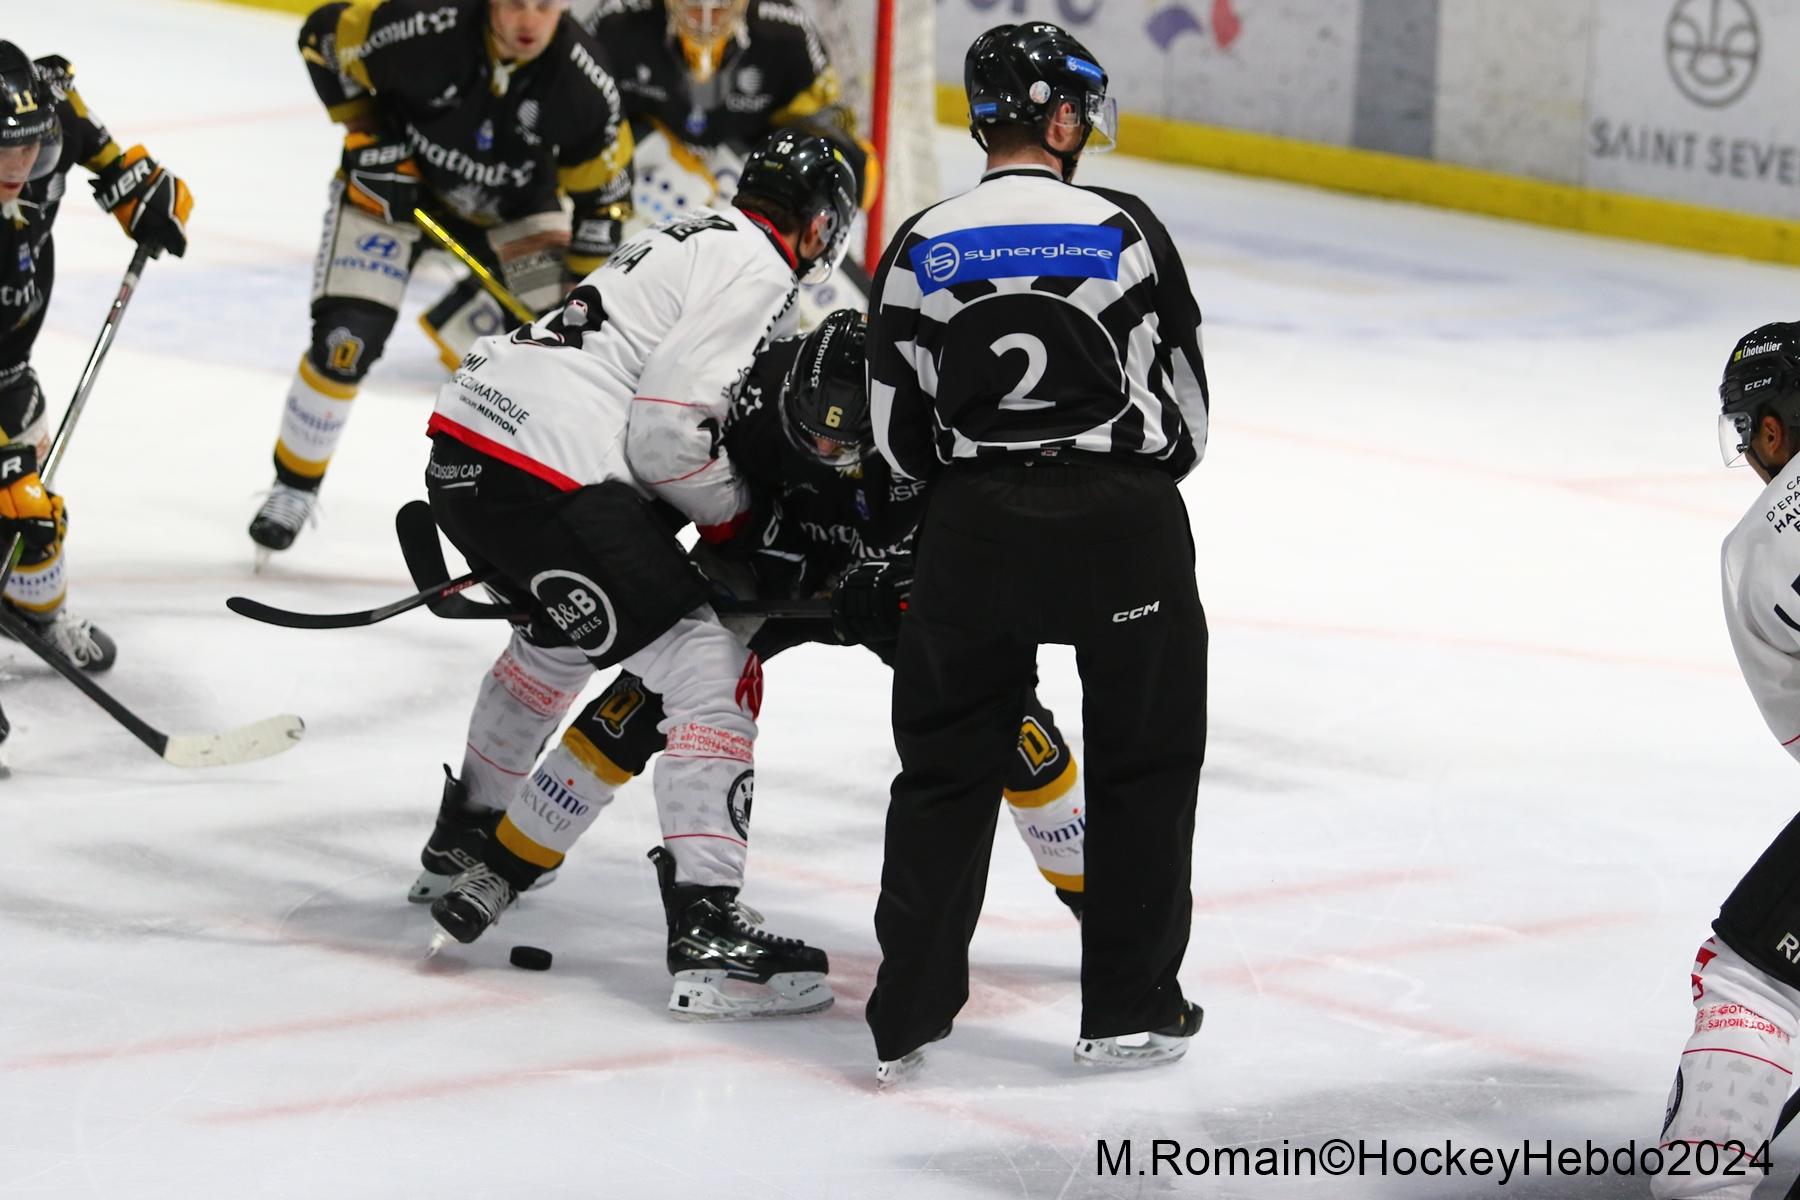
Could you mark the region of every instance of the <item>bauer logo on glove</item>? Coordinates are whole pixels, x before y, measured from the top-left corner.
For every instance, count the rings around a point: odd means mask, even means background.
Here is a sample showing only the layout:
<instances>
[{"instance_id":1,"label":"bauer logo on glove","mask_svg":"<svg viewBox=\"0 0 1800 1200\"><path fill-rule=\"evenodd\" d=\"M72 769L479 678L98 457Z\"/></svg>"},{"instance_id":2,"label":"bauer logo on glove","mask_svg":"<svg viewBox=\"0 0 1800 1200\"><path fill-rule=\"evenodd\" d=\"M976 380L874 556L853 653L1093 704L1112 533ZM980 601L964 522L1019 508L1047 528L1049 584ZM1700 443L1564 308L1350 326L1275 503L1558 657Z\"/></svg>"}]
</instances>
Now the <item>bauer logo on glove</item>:
<instances>
[{"instance_id":1,"label":"bauer logo on glove","mask_svg":"<svg viewBox=\"0 0 1800 1200\"><path fill-rule=\"evenodd\" d=\"M98 205L114 215L128 235L157 255L166 250L177 257L184 256L187 243L185 227L193 203L187 184L151 159L142 145L134 146L100 169L92 183Z\"/></svg>"},{"instance_id":2,"label":"bauer logo on glove","mask_svg":"<svg viewBox=\"0 0 1800 1200\"><path fill-rule=\"evenodd\" d=\"M346 136L341 163L349 200L358 207L391 223L407 222L422 195L421 175L407 144L397 140L382 140L368 133L352 132Z\"/></svg>"},{"instance_id":3,"label":"bauer logo on glove","mask_svg":"<svg viewBox=\"0 0 1800 1200\"><path fill-rule=\"evenodd\" d=\"M61 498L47 491L38 475L35 449L27 444L0 448L0 552L16 538L21 539L27 552L34 555L41 554L56 545L67 527Z\"/></svg>"}]
</instances>

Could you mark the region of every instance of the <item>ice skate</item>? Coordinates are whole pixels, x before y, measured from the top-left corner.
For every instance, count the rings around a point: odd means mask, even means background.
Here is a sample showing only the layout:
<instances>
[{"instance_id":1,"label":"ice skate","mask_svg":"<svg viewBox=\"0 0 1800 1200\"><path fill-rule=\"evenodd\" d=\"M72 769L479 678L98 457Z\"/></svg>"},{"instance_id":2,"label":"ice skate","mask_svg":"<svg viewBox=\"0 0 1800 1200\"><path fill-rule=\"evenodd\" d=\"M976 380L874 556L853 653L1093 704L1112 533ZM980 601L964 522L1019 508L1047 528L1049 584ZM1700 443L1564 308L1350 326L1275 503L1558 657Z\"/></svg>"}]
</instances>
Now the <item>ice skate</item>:
<instances>
[{"instance_id":1,"label":"ice skate","mask_svg":"<svg viewBox=\"0 0 1800 1200\"><path fill-rule=\"evenodd\" d=\"M431 904L431 914L443 931L464 944L472 943L491 925L497 923L502 912L516 901L517 893L511 884L490 868L480 863L456 877L448 891Z\"/></svg>"},{"instance_id":2,"label":"ice skate","mask_svg":"<svg viewBox=\"0 0 1800 1200\"><path fill-rule=\"evenodd\" d=\"M467 787L453 775L449 766L445 763L443 792L433 830L420 855L422 870L409 889L408 900L413 903L430 903L446 893L459 875L481 864L481 853L504 813L498 810L472 810L467 803ZM557 872L553 869L545 872L531 885L531 889L541 887L553 880Z\"/></svg>"},{"instance_id":3,"label":"ice skate","mask_svg":"<svg viewBox=\"0 0 1800 1200\"><path fill-rule=\"evenodd\" d=\"M305 524L317 521L314 512L318 495L317 490L303 490L277 482L272 487L248 528L249 536L257 545L257 569L261 569L273 552L289 549Z\"/></svg>"},{"instance_id":4,"label":"ice skate","mask_svg":"<svg viewBox=\"0 0 1800 1200\"><path fill-rule=\"evenodd\" d=\"M1176 1020L1167 1026L1141 1034L1079 1039L1074 1047L1074 1060L1078 1065L1098 1067L1130 1069L1150 1067L1175 1062L1185 1055L1190 1039L1198 1032L1203 1020L1203 1008L1191 1002L1184 1002L1183 1010Z\"/></svg>"},{"instance_id":5,"label":"ice skate","mask_svg":"<svg viewBox=\"0 0 1800 1200\"><path fill-rule=\"evenodd\" d=\"M35 633L77 667L91 673L104 672L112 667L117 657L117 648L113 640L90 621L76 616L63 606L48 616L36 613L7 602L7 607L11 613L27 622ZM0 636L7 636L1 629Z\"/></svg>"},{"instance_id":6,"label":"ice skate","mask_svg":"<svg viewBox=\"0 0 1800 1200\"><path fill-rule=\"evenodd\" d=\"M657 847L648 854L656 866L668 923L667 963L674 980L669 1009L683 1019L728 1019L813 1013L827 1009L835 1001L826 979L828 955L796 939L775 935L761 928L762 916L736 899L737 888L674 883L675 858L664 847Z\"/></svg>"},{"instance_id":7,"label":"ice skate","mask_svg":"<svg viewBox=\"0 0 1800 1200\"><path fill-rule=\"evenodd\" d=\"M876 1080L879 1088L886 1089L918 1074L923 1066L926 1046L946 1038L952 1030L952 1025L947 1025L943 1030L928 1040L925 1044L910 1051L896 1059L888 1060L878 1060L876 1068Z\"/></svg>"},{"instance_id":8,"label":"ice skate","mask_svg":"<svg viewBox=\"0 0 1800 1200\"><path fill-rule=\"evenodd\" d=\"M468 805L468 785L450 773L450 765L445 762L445 793L437 805L437 822L419 855L419 875L407 891L407 899L418 905L427 905L449 891L456 877L481 865L481 852L505 812L473 810ZM542 887L556 878L554 871L544 871L530 887Z\"/></svg>"}]
</instances>

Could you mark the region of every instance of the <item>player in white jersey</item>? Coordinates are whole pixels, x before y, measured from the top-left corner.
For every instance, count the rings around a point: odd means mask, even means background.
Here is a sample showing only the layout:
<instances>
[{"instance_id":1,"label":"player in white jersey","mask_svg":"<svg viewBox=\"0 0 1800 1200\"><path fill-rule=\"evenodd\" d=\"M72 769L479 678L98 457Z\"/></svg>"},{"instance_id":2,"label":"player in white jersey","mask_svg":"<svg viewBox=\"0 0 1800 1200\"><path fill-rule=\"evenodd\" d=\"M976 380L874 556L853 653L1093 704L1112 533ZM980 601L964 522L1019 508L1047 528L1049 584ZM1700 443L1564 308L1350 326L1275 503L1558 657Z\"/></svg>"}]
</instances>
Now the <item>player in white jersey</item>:
<instances>
[{"instance_id":1,"label":"player in white jersey","mask_svg":"<svg viewBox=\"0 0 1800 1200\"><path fill-rule=\"evenodd\" d=\"M1793 1040L1800 1027L1800 816L1793 819L1727 897L1690 975L1696 1018L1670 1093L1661 1140L1665 1168L1652 1185L1657 1200L1747 1200L1767 1173L1769 1143L1791 1086L1795 1062ZM1761 326L1740 340L1727 364L1721 386L1720 444L1728 465L1746 461L1766 487L1723 544L1723 596L1728 630L1743 675L1773 735L1793 756L1800 755L1800 559L1800 322Z\"/></svg>"},{"instance_id":2,"label":"player in white jersey","mask_svg":"<svg viewBox=\"0 0 1800 1200\"><path fill-rule=\"evenodd\" d=\"M438 524L474 566L496 572L495 588L534 614L484 680L471 722L462 779L448 786L438 825L492 823L479 857L431 907L438 924L461 942L472 941L526 888L555 867L613 793L563 742L536 767L538 753L596 667L622 664L664 696L667 747L653 778L665 844L654 851L668 919L673 1010L694 1017L813 1011L831 1004L823 952L767 933L735 897L743 882L754 777L752 751L761 694L761 663L714 615L706 585L673 535L689 519L709 542L726 538L749 518L749 493L718 445L732 384L791 303L799 280L829 274L843 250L855 206L853 173L840 152L822 138L782 134L753 151L734 207L702 211L631 239L572 292L562 309L513 334L480 340L442 391L429 425L434 445L426 481ZM726 993L727 978L763 986Z\"/></svg>"}]
</instances>

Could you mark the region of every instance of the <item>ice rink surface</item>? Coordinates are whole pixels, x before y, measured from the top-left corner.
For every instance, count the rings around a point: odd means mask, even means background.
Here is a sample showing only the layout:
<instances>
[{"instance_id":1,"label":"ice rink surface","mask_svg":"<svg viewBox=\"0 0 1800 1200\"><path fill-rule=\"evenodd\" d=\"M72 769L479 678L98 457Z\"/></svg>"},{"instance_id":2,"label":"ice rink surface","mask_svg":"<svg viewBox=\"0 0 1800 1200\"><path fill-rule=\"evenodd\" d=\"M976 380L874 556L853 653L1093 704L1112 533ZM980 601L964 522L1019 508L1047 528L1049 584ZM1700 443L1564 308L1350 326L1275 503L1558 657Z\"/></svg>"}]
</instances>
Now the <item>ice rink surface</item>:
<instances>
[{"instance_id":1,"label":"ice rink surface","mask_svg":"<svg viewBox=\"0 0 1800 1200\"><path fill-rule=\"evenodd\" d=\"M164 728L203 731L293 710L309 730L292 754L243 768L183 773L158 762L37 661L0 645L13 774L0 795L0 1196L246 1199L459 1196L976 1200L1170 1196L1637 1197L1642 1179L1236 1180L1096 1175L1096 1138L1178 1139L1186 1146L1317 1146L1336 1136L1411 1146L1653 1142L1689 1019L1687 968L1720 898L1794 809L1796 768L1765 730L1735 670L1718 609L1717 546L1758 486L1719 465L1713 432L1717 376L1734 339L1759 322L1795 317L1796 272L1115 158L1091 161L1083 180L1142 192L1175 233L1205 315L1215 418L1208 457L1186 484L1213 633L1209 764L1202 785L1186 989L1207 1007L1206 1028L1179 1067L1137 1074L1083 1074L1069 1060L1078 1014L1076 929L1002 819L969 1006L916 1084L878 1095L862 1010L877 958L871 927L891 751L885 669L857 650L798 650L770 665L749 888L772 927L828 949L839 1004L823 1016L762 1024L682 1025L667 1017L661 909L645 852L658 835L647 782L628 786L549 887L479 942L425 962L430 917L402 900L476 687L503 639L494 626L411 615L373 629L313 634L253 625L222 608L234 592L310 610L364 608L409 592L390 517L422 489L423 425L441 369L408 317L365 390L324 492L322 523L257 579L244 529L264 486L284 388L306 340L309 269L336 144L293 50L294 18L179 0L70 0L8 7L0 35L74 61L84 96L125 145L141 140L194 187L190 256L149 268L59 480L71 510L72 604L116 636L122 654L106 685ZM57 409L70 393L131 248L75 176L57 233L61 276L35 361ZM1082 722L1071 656L1045 651L1042 693L1077 740ZM974 180L975 148L943 132L946 187ZM548 975L505 964L518 942L557 953Z\"/></svg>"}]
</instances>

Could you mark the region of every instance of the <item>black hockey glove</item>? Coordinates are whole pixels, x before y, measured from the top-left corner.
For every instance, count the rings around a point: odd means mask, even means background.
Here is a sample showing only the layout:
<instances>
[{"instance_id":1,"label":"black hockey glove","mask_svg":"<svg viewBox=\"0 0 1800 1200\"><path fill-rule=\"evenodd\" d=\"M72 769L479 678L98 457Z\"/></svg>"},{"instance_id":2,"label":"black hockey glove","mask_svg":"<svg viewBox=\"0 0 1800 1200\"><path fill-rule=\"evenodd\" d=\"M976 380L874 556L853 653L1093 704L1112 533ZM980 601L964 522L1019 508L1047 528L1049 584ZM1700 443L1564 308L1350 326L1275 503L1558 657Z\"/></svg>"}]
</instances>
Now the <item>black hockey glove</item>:
<instances>
[{"instance_id":1,"label":"black hockey glove","mask_svg":"<svg viewBox=\"0 0 1800 1200\"><path fill-rule=\"evenodd\" d=\"M346 135L341 165L346 185L346 197L354 205L390 223L408 223L423 194L422 178L407 143L395 138L380 138L365 132L352 132Z\"/></svg>"},{"instance_id":2,"label":"black hockey glove","mask_svg":"<svg viewBox=\"0 0 1800 1200\"><path fill-rule=\"evenodd\" d=\"M186 183L150 158L142 145L135 145L97 172L92 184L98 206L114 215L130 238L158 255L165 250L177 257L183 256L187 245L185 225L192 207L192 195Z\"/></svg>"},{"instance_id":3,"label":"black hockey glove","mask_svg":"<svg viewBox=\"0 0 1800 1200\"><path fill-rule=\"evenodd\" d=\"M758 494L743 526L731 539L715 546L718 558L737 565L736 578L742 581L732 588L737 600L769 602L791 599L797 595L806 575L808 543L803 531L787 518L779 499L767 494Z\"/></svg>"},{"instance_id":4,"label":"black hockey glove","mask_svg":"<svg viewBox=\"0 0 1800 1200\"><path fill-rule=\"evenodd\" d=\"M838 637L846 644L872 645L897 640L902 618L908 607L913 578L913 562L906 558L859 562L843 576L833 594L833 627Z\"/></svg>"},{"instance_id":5,"label":"black hockey glove","mask_svg":"<svg viewBox=\"0 0 1800 1200\"><path fill-rule=\"evenodd\" d=\"M632 204L628 201L610 204L592 213L584 214L578 213L572 225L571 239L566 251L565 269L577 281L603 266L617 249L622 239L624 221L632 215Z\"/></svg>"}]
</instances>

